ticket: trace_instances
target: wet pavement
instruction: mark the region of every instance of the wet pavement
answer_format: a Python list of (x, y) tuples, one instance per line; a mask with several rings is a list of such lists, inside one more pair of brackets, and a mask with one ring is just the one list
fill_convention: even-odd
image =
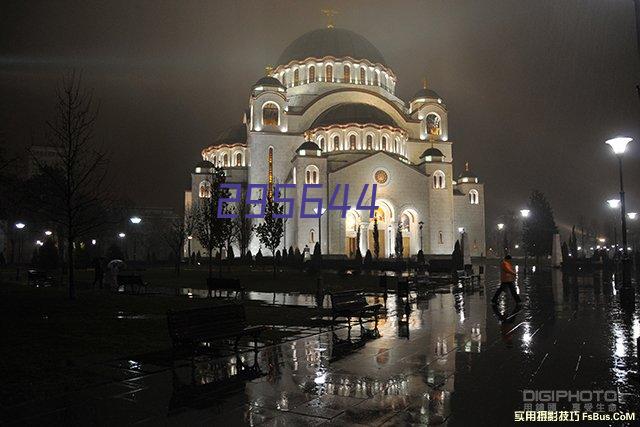
[[(178, 361), (174, 368), (147, 360), (116, 361), (95, 367), (106, 379), (102, 386), (15, 408), (4, 414), (6, 420), (36, 424), (92, 425), (262, 425), (266, 426), (363, 425), (403, 426), (408, 425), (511, 425), (517, 416), (516, 411), (572, 411), (578, 408), (561, 400), (555, 404), (542, 397), (523, 401), (524, 394), (548, 390), (609, 391), (609, 397), (582, 401), (580, 411), (638, 411), (639, 381), (629, 378), (637, 372), (637, 339), (640, 335), (638, 311), (621, 310), (619, 302), (620, 290), (598, 276), (569, 277), (558, 271), (543, 270), (519, 280), (518, 288), (525, 305), (520, 310), (507, 297), (495, 308), (488, 303), (497, 284), (497, 267), (489, 264), (484, 282), (474, 289), (441, 288), (426, 299), (406, 303), (389, 297), (387, 316), (379, 321), (379, 339), (362, 338), (358, 325), (351, 328), (351, 342), (347, 342), (347, 328), (325, 329), (275, 346), (263, 345), (258, 355), (259, 369), (240, 369), (241, 363), (251, 365), (255, 356), (250, 352), (243, 353), (239, 362), (235, 357), (197, 358), (193, 366), (188, 360)], [(279, 296), (280, 303), (312, 305), (313, 296)]]

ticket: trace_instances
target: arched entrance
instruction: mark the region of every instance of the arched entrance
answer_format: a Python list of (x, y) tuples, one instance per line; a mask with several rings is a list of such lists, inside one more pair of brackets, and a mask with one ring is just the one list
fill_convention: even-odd
[[(358, 248), (358, 230), (360, 221), (360, 217), (357, 211), (352, 210), (347, 212), (346, 216), (345, 225), (345, 254), (350, 258), (355, 257), (356, 252)], [(360, 254), (363, 256), (365, 254)]]
[(417, 221), (417, 213), (412, 209), (405, 209), (400, 216), (400, 224), (403, 242), (403, 257), (407, 258), (418, 251), (416, 231), (418, 226)]

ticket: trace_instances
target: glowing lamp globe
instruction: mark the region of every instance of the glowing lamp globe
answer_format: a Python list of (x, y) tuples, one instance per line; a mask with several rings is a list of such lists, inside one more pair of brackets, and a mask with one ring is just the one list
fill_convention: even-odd
[(521, 211), (520, 209), (521, 216), (524, 218), (528, 218), (530, 214), (530, 210), (528, 209), (522, 209)]
[(619, 155), (623, 154), (626, 150), (627, 144), (632, 141), (632, 138), (626, 137), (615, 137), (617, 138), (610, 139), (605, 142), (606, 144), (610, 145), (612, 149), (615, 154)]
[(638, 213), (636, 212), (631, 212), (627, 213), (628, 218), (632, 220), (634, 220), (638, 217)]
[(24, 229), (26, 226), (27, 225), (21, 222), (19, 222), (15, 224), (15, 227), (18, 229)]
[(609, 207), (614, 209), (620, 207), (620, 200), (618, 199), (609, 199), (611, 200), (607, 200), (607, 205), (608, 203)]
[(503, 230), (504, 228), (504, 224), (502, 223), (501, 223), (497, 224), (498, 231), (499, 230)]
[(130, 222), (134, 224), (140, 224), (142, 221), (143, 220), (139, 217), (135, 216), (130, 218)]

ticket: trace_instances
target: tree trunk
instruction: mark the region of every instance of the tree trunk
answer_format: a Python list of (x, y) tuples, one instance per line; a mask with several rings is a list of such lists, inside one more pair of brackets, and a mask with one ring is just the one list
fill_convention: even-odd
[(67, 251), (69, 276), (68, 277), (69, 293), (69, 297), (72, 301), (76, 299), (76, 288), (74, 280), (75, 280), (74, 267), (74, 256), (73, 243), (73, 239), (70, 235), (67, 239), (67, 245), (68, 249)]
[(273, 278), (276, 278), (276, 261), (275, 252), (274, 254), (275, 247), (272, 251), (272, 255), (273, 269)]
[(213, 250), (213, 249), (211, 246), (209, 249), (209, 262), (208, 277), (211, 278), (212, 278), (213, 260), (212, 256)]
[(223, 246), (219, 247), (219, 278), (222, 278), (222, 273), (223, 263), (222, 256), (222, 252)]

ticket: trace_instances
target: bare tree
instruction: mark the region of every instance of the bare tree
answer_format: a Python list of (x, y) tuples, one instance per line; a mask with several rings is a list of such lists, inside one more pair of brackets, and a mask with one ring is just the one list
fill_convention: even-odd
[(70, 299), (75, 299), (76, 295), (74, 268), (74, 241), (105, 224), (104, 203), (106, 197), (105, 184), (108, 160), (105, 153), (94, 143), (94, 132), (98, 111), (91, 93), (83, 90), (80, 77), (74, 71), (64, 77), (56, 92), (57, 102), (53, 119), (46, 123), (47, 130), (46, 137), (48, 144), (55, 149), (55, 158), (51, 165), (44, 164), (31, 149), (30, 153), (40, 173), (46, 194), (42, 191), (39, 200), (42, 213), (51, 220), (59, 224), (66, 240), (69, 295)]
[(240, 257), (244, 258), (248, 250), (249, 245), (255, 229), (252, 218), (248, 216), (251, 212), (251, 206), (246, 203), (247, 193), (245, 189), (242, 194), (240, 203), (237, 208), (238, 214), (234, 220), (234, 230), (240, 251)]
[(181, 253), (187, 236), (186, 229), (186, 223), (185, 218), (181, 217), (172, 220), (162, 227), (163, 231), (163, 238), (168, 246), (169, 246), (173, 254), (175, 262), (175, 271), (177, 276), (180, 276)]

